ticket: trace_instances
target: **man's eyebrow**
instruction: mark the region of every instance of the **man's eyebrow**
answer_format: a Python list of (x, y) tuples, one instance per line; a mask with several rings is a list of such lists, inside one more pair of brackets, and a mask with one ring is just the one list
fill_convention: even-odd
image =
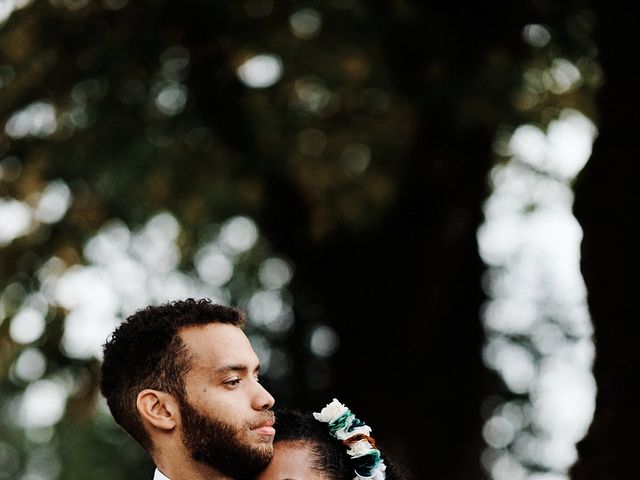
[[(250, 369), (247, 365), (241, 364), (233, 364), (231, 365), (227, 365), (219, 368), (215, 370), (215, 374), (224, 374), (232, 372), (246, 372)], [(261, 366), (258, 365), (254, 371), (259, 372)]]

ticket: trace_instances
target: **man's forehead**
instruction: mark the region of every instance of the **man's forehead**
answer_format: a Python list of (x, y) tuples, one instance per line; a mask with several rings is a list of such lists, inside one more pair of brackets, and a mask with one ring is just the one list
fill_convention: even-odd
[(189, 354), (199, 360), (210, 364), (209, 367), (228, 365), (237, 365), (244, 364), (248, 367), (252, 367), (256, 357), (248, 339), (244, 332), (238, 327), (229, 324), (211, 323), (212, 324), (184, 327), (178, 331)]
[(215, 322), (199, 325), (192, 325), (181, 327), (178, 331), (184, 342), (195, 343), (203, 343), (227, 341), (231, 339), (245, 339), (246, 336), (240, 327), (230, 324)]

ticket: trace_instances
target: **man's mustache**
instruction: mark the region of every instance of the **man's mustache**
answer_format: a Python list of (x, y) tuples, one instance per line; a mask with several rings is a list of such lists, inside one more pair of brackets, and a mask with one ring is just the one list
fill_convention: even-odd
[(275, 415), (273, 411), (267, 410), (259, 414), (258, 418), (251, 422), (250, 427), (252, 429), (257, 428), (266, 424), (273, 425), (275, 422)]

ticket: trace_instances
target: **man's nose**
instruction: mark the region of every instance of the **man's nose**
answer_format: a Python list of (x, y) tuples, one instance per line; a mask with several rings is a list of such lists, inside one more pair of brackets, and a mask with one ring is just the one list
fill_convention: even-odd
[(257, 387), (257, 391), (254, 400), (254, 408), (257, 410), (267, 410), (273, 407), (275, 400), (272, 396), (260, 383), (256, 383)]

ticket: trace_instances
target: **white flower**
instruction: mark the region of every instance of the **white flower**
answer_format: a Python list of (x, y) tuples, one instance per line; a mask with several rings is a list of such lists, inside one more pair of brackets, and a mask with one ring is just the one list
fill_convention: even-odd
[(384, 471), (386, 467), (385, 467), (383, 463), (380, 468), (375, 471), (372, 477), (372, 480), (384, 480), (386, 479), (386, 475)]
[(356, 418), (352, 413), (347, 419), (343, 428), (341, 428), (335, 431), (335, 436), (340, 440), (345, 440), (355, 435), (359, 434), (363, 434), (369, 436), (371, 432), (371, 427), (364, 425), (351, 429), (351, 425), (352, 425)]
[(386, 474), (384, 473), (386, 469), (386, 465), (382, 462), (381, 462), (372, 473), (371, 477), (364, 477), (357, 474), (356, 475), (353, 480), (386, 480)]
[(367, 440), (363, 439), (350, 445), (350, 446), (347, 452), (351, 457), (358, 457), (366, 454), (374, 448), (370, 444)]
[(348, 437), (359, 434), (363, 434), (369, 436), (370, 436), (372, 430), (370, 427), (366, 425), (362, 425), (362, 426), (357, 427), (348, 433)]
[(314, 418), (319, 421), (327, 423), (331, 423), (335, 421), (348, 411), (348, 408), (341, 404), (338, 400), (334, 398), (332, 402), (328, 404), (322, 409), (320, 413), (313, 413)]
[[(371, 428), (366, 425), (362, 425), (349, 430), (355, 422), (362, 423), (347, 407), (334, 398), (331, 403), (327, 404), (319, 413), (314, 412), (313, 415), (316, 420), (329, 424), (330, 433), (340, 440), (345, 440), (355, 435), (362, 434), (369, 436), (371, 432)], [(352, 458), (357, 458), (375, 451), (379, 462), (377, 466), (371, 471), (371, 476), (367, 477), (363, 477), (357, 473), (353, 480), (385, 480), (385, 471), (386, 467), (384, 463), (380, 458), (379, 453), (365, 437), (351, 444), (347, 451), (348, 455)], [(342, 418), (339, 424), (334, 424)]]

